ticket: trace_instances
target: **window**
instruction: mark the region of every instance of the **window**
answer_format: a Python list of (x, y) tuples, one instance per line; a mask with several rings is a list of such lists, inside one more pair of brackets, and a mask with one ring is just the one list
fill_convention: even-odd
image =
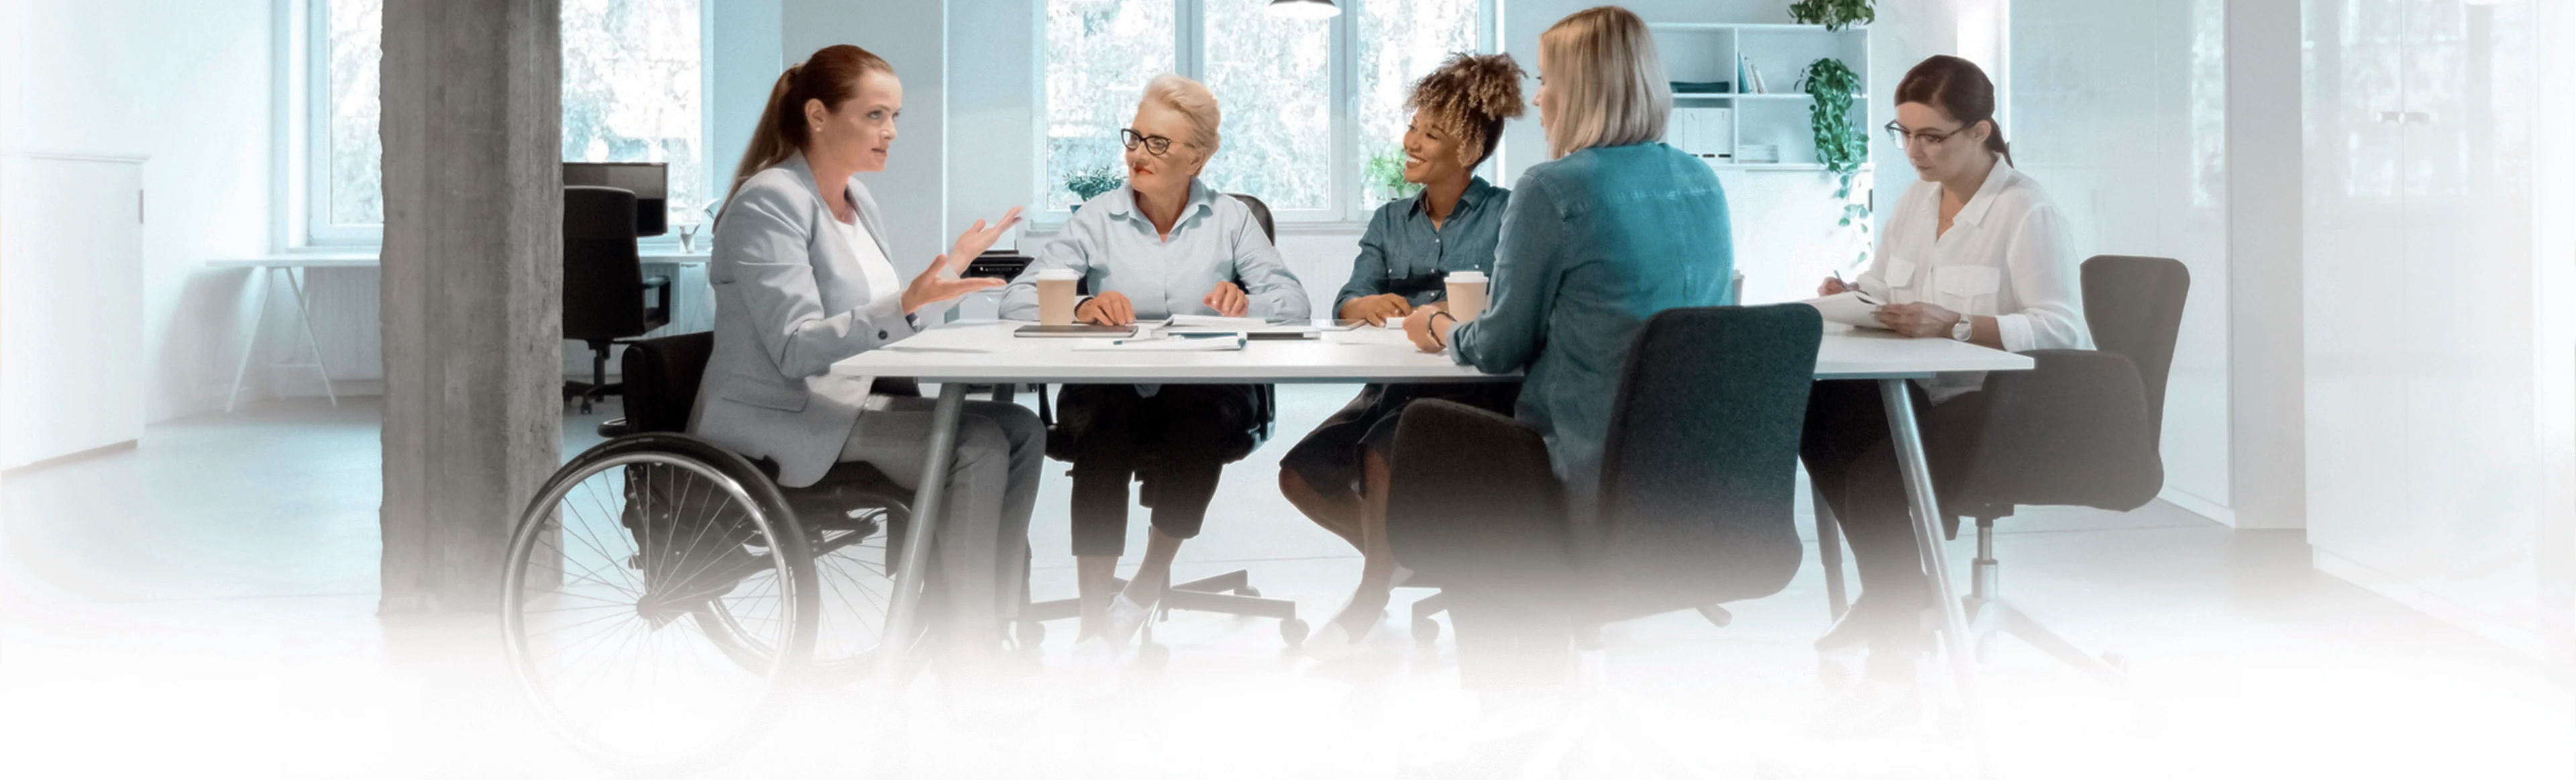
[[(592, 162), (663, 162), (669, 165), (671, 224), (703, 222), (698, 212), (713, 191), (705, 148), (702, 0), (562, 0), (562, 160)], [(378, 87), (383, 0), (313, 0), (313, 59), (319, 72), (309, 74), (314, 132), (310, 133), (307, 233), (309, 243), (364, 243), (379, 238), (383, 217)]]
[(1409, 85), (1453, 53), (1489, 50), (1492, 0), (1338, 0), (1345, 13), (1328, 21), (1269, 17), (1264, 0), (1036, 0), (1044, 6), (1045, 95), (1038, 202), (1058, 213), (1080, 201), (1066, 183), (1082, 174), (1122, 175), (1117, 131), (1128, 123), (1145, 83), (1160, 73), (1175, 72), (1201, 80), (1216, 94), (1223, 111), (1222, 148), (1202, 174), (1211, 187), (1259, 196), (1284, 221), (1358, 221), (1391, 196), (1386, 175), (1401, 163), (1400, 139), (1411, 117), (1401, 108)]

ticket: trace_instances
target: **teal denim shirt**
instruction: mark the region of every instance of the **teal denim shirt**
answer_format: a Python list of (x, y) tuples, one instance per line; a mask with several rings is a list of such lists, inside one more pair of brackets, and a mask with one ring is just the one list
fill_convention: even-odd
[(1597, 509), (1598, 473), (1618, 380), (1633, 336), (1646, 319), (1666, 309), (1731, 304), (1732, 242), (1727, 205), (1718, 180), (1705, 162), (1660, 143), (1584, 149), (1528, 169), (1517, 183), (1504, 219), (1487, 310), (1453, 332), (1455, 360), (1490, 373), (1527, 371), (1515, 415), (1544, 433), (1555, 473), (1566, 482), (1568, 507), (1578, 520), (1589, 520)]
[(1379, 206), (1362, 237), (1350, 279), (1338, 293), (1327, 316), (1338, 318), (1343, 307), (1354, 299), (1389, 293), (1404, 295), (1410, 305), (1418, 306), (1445, 299), (1443, 279), (1448, 272), (1471, 270), (1489, 273), (1510, 192), (1493, 186), (1480, 177), (1473, 177), (1450, 216), (1436, 229), (1431, 222), (1424, 193)]

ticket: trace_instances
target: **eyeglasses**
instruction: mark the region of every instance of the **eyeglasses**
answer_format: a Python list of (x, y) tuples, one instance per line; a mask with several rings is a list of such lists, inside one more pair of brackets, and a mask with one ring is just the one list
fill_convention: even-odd
[(1157, 135), (1145, 135), (1133, 129), (1122, 128), (1120, 132), (1125, 150), (1134, 151), (1142, 144), (1150, 155), (1158, 157), (1165, 156), (1175, 139)]
[(1966, 129), (1966, 125), (1943, 132), (1919, 131), (1909, 132), (1894, 120), (1883, 127), (1891, 139), (1902, 148), (1909, 148), (1918, 143), (1929, 149), (1935, 148)]

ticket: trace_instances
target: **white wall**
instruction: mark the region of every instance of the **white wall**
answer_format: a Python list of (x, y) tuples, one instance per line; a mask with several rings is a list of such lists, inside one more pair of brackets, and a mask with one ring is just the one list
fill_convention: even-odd
[(263, 253), (270, 245), (272, 30), (271, 0), (207, 0), (180, 4), (145, 0), (27, 0), (12, 2), (16, 17), (4, 52), (10, 85), (0, 117), (10, 149), (103, 152), (149, 156), (144, 173), (149, 208), (144, 237), (146, 419), (161, 420), (219, 407), (240, 347), (236, 336), (250, 315), (243, 290), (246, 273), (206, 271), (206, 260)]
[(2300, 191), (2305, 172), (2300, 135), (2300, 10), (2298, 0), (2242, 0), (2227, 3), (2227, 91), (2229, 191), (2228, 281), (2233, 308), (2230, 314), (2231, 471), (2229, 508), (2237, 528), (2298, 528), (2306, 526), (2302, 298), (2280, 292), (2302, 289), (2302, 226), (2305, 218)]
[(855, 2), (851, 0), (782, 0), (781, 53), (788, 61), (798, 61), (827, 45), (855, 44), (889, 61), (905, 88), (903, 113), (886, 170), (861, 177), (882, 208), (893, 263), (908, 274), (918, 272), (946, 248), (960, 226), (950, 226), (946, 217), (948, 145), (946, 141), (947, 2), (928, 0), (913, 2)]

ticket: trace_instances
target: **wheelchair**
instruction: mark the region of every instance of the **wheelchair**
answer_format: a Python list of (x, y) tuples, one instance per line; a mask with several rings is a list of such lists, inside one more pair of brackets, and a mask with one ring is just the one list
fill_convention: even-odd
[(865, 464), (841, 464), (811, 488), (780, 488), (773, 468), (683, 432), (713, 341), (701, 333), (633, 342), (624, 356), (627, 414), (633, 431), (578, 454), (552, 475), (518, 519), (506, 560), (500, 608), (506, 655), (523, 691), (548, 727), (592, 758), (622, 769), (655, 772), (704, 768), (751, 744), (779, 718), (785, 699), (801, 689), (857, 683), (877, 672), (913, 496)]

